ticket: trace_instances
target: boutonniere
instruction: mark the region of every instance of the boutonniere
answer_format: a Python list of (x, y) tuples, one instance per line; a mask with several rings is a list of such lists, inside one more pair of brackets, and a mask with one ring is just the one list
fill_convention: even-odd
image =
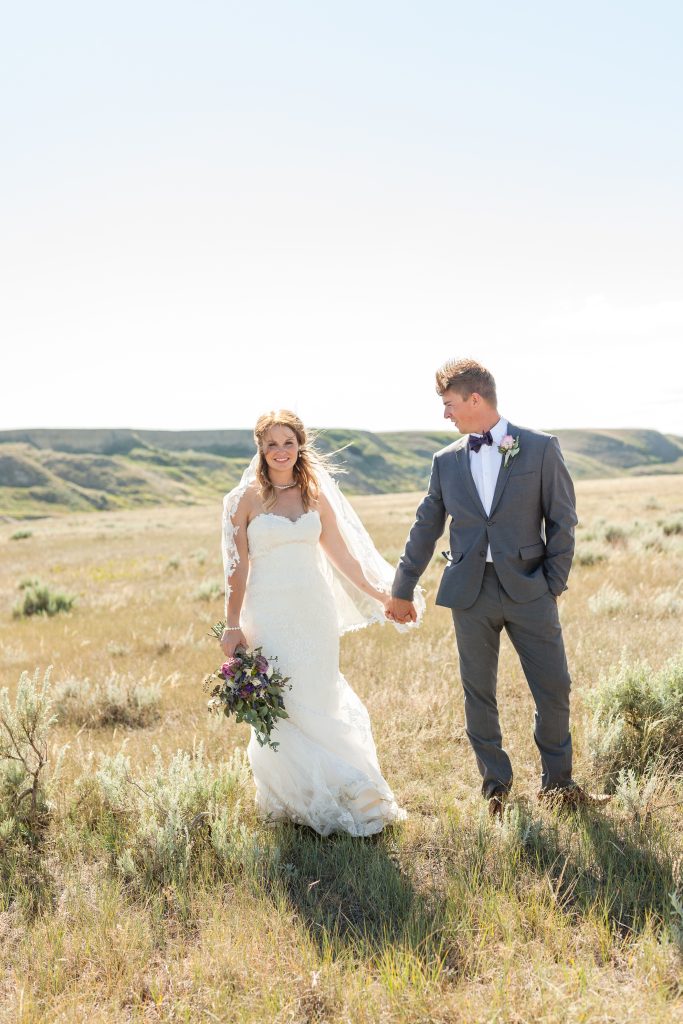
[(507, 468), (509, 461), (520, 452), (519, 436), (515, 437), (507, 433), (502, 439), (497, 451), (504, 457), (503, 462), (504, 467)]

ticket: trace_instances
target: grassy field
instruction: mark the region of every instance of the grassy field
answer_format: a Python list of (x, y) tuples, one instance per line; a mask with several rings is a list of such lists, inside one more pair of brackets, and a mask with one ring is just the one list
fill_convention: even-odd
[[(478, 775), (465, 734), (456, 652), (449, 613), (433, 606), (439, 559), (424, 578), (430, 604), (423, 628), (403, 638), (388, 624), (343, 638), (342, 669), (370, 710), (383, 771), (409, 815), (406, 822), (373, 839), (320, 838), (297, 826), (261, 827), (254, 816), (251, 781), (244, 765), (245, 728), (209, 718), (201, 678), (215, 667), (217, 647), (205, 634), (222, 612), (218, 507), (159, 508), (74, 515), (0, 528), (0, 682), (14, 696), (21, 671), (51, 666), (59, 720), (51, 729), (49, 773), (63, 747), (62, 774), (46, 781), (49, 808), (19, 839), (0, 824), (1, 1021), (29, 1024), (58, 1021), (309, 1022), (606, 1022), (683, 1020), (683, 863), (683, 784), (677, 767), (621, 787), (605, 811), (567, 817), (539, 807), (535, 798), (540, 767), (532, 737), (532, 701), (511, 645), (503, 640), (499, 694), (505, 739), (515, 770), (515, 797), (503, 823), (489, 821), (480, 803)], [(560, 609), (573, 681), (573, 728), (577, 780), (599, 786), (590, 748), (590, 694), (617, 665), (647, 660), (655, 673), (683, 646), (683, 477), (658, 476), (580, 482), (577, 557)], [(392, 563), (400, 553), (419, 495), (403, 494), (353, 499), (378, 546)], [(76, 598), (71, 612), (12, 618), (29, 579)]]

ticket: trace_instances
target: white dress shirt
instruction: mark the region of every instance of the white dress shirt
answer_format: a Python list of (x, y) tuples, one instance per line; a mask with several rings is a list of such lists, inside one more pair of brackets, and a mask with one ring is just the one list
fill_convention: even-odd
[[(502, 461), (502, 456), (498, 450), (500, 444), (508, 429), (508, 421), (501, 417), (490, 431), (493, 438), (493, 445), (482, 445), (478, 452), (469, 449), (470, 466), (475, 485), (487, 516), (490, 512), (495, 488)], [(487, 545), (486, 562), (493, 562), (490, 545)], [(473, 434), (469, 436), (478, 437), (482, 434)]]

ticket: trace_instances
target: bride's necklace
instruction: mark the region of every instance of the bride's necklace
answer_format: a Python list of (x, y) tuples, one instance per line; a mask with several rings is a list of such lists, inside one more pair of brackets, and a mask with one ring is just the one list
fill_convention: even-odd
[(297, 481), (292, 481), (294, 482), (284, 485), (278, 485), (270, 481), (272, 487), (276, 489), (281, 490), (289, 489), (297, 485)]

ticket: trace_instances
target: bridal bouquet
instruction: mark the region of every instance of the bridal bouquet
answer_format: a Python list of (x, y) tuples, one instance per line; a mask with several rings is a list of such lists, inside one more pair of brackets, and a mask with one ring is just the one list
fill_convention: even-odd
[[(221, 712), (227, 717), (234, 715), (237, 722), (245, 721), (253, 727), (258, 743), (262, 746), (267, 745), (276, 750), (279, 744), (271, 740), (271, 733), (280, 719), (289, 717), (285, 709), (282, 693), (290, 680), (271, 664), (277, 658), (266, 659), (261, 652), (263, 648), (259, 647), (250, 652), (240, 648), (215, 671), (204, 679), (204, 690), (211, 693), (207, 706), (209, 713)], [(210, 634), (220, 639), (225, 624), (220, 622), (213, 626)]]

